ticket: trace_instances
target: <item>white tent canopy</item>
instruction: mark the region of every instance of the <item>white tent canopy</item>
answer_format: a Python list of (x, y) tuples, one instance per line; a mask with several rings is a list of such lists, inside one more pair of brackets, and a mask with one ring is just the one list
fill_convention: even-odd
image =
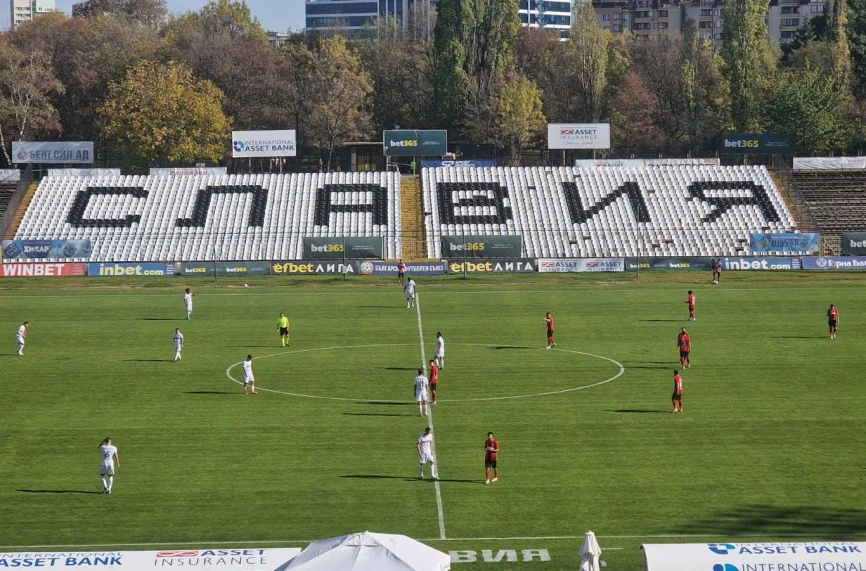
[(445, 554), (403, 535), (393, 535), (365, 532), (322, 540), (310, 544), (303, 552), (276, 571), (396, 571), (449, 571), (451, 566), (449, 555)]

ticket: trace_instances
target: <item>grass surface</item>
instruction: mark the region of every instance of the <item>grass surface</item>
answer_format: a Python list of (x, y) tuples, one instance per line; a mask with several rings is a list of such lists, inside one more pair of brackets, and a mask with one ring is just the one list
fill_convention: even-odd
[[(549, 549), (551, 561), (462, 564), (459, 569), (576, 569), (583, 532), (592, 528), (600, 537), (609, 568), (635, 570), (642, 567), (641, 543), (763, 539), (863, 538), (866, 534), (864, 349), (863, 273), (726, 274), (719, 287), (701, 283), (705, 274), (652, 272), (640, 276), (497, 276), (419, 279), (426, 356), (432, 356), (437, 330), (447, 339), (446, 367), (440, 377), (440, 404), (433, 410), (446, 541), (441, 541), (435, 486), (417, 480), (416, 438), (426, 424), (412, 404), (412, 378), (421, 358), (416, 313), (406, 309), (399, 286), (383, 278), (261, 278), (245, 288), (236, 280), (0, 280), (0, 330), (9, 335), (0, 348), (4, 412), (0, 430), (0, 541), (5, 552), (22, 546), (134, 544), (205, 546), (218, 542), (271, 546), (305, 546), (304, 541), (365, 530), (408, 534), (442, 550), (493, 550)], [(693, 367), (683, 373), (685, 414), (669, 415), (677, 331), (686, 325), (693, 338)], [(113, 436), (122, 458), (113, 496), (100, 496), (98, 444), (107, 435)], [(245, 398), (225, 370), (252, 352), (262, 394)], [(483, 486), (483, 440), (490, 429), (501, 442), (501, 481)], [(281, 350), (275, 327), (280, 310), (292, 318), (292, 347)], [(841, 308), (840, 333), (836, 341), (827, 340), (825, 311), (831, 302)], [(25, 358), (15, 356), (13, 332), (25, 318), (31, 322)], [(556, 317), (558, 351), (544, 351), (544, 312)], [(172, 334), (176, 326), (187, 336), (183, 362), (173, 363)], [(183, 320), (182, 287), (196, 291), (194, 320)], [(697, 291), (698, 323), (686, 323), (686, 289)], [(551, 395), (514, 399), (500, 398), (559, 391)], [(328, 400), (295, 394), (359, 400)]]

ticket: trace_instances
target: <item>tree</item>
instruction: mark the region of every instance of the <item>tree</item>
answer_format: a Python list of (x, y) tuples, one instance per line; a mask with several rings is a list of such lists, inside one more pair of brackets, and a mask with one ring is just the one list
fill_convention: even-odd
[(124, 81), (111, 85), (106, 103), (98, 110), (103, 137), (123, 149), (129, 160), (141, 165), (188, 163), (203, 159), (218, 162), (225, 156), (232, 123), (224, 114), (221, 107), (222, 93), (210, 81), (195, 79), (190, 68), (175, 62), (165, 64), (149, 61), (143, 61), (129, 70)]
[(93, 18), (106, 15), (125, 16), (137, 22), (151, 27), (158, 28), (164, 24), (168, 14), (166, 0), (86, 0), (73, 5), (73, 18)]
[(573, 67), (573, 88), (578, 95), (580, 103), (580, 119), (589, 122), (596, 122), (601, 118), (604, 105), (603, 98), (607, 88), (609, 55), (609, 49), (612, 37), (611, 33), (600, 26), (596, 20), (591, 2), (580, 2), (575, 9), (572, 20), (571, 38), (568, 42), (569, 57)]
[(579, 99), (573, 87), (570, 71), (571, 65), (567, 59), (566, 44), (560, 40), (559, 34), (553, 30), (540, 28), (524, 27), (519, 32), (516, 62), (518, 72), (534, 82), (541, 91), (544, 113), (551, 122), (567, 123), (577, 121), (579, 113)]
[(508, 150), (511, 165), (518, 165), (521, 153), (531, 143), (540, 138), (546, 126), (547, 121), (542, 111), (541, 93), (537, 86), (531, 81), (525, 77), (511, 74), (500, 89), (495, 128), (495, 136), (494, 141), (499, 147)]
[(655, 101), (654, 110), (654, 119), (664, 137), (655, 145), (668, 147), (681, 141), (687, 133), (686, 121), (687, 115), (684, 68), (682, 56), (682, 41), (681, 37), (653, 36), (647, 38), (635, 38), (631, 45), (634, 68), (640, 72), (642, 82), (652, 95)]
[(775, 66), (775, 62), (769, 41), (767, 25), (765, 20), (768, 8), (769, 0), (731, 0), (724, 3), (723, 12), (725, 31), (720, 54), (724, 63), (724, 72), (730, 85), (730, 95), (732, 119), (734, 128), (740, 131), (759, 131), (763, 128), (765, 110), (764, 106), (773, 85)]
[(200, 12), (201, 18), (212, 20), (220, 27), (228, 31), (233, 38), (243, 36), (253, 37), (267, 42), (267, 36), (259, 20), (253, 16), (245, 0), (238, 1), (234, 0), (210, 0)]
[(711, 42), (699, 38), (694, 21), (687, 19), (683, 27), (680, 55), (683, 96), (685, 111), (684, 126), (688, 141), (690, 152), (709, 152), (715, 149), (719, 136), (729, 123), (730, 112), (728, 86), (721, 72), (720, 59), (713, 51)]
[(13, 140), (27, 140), (44, 134), (61, 132), (58, 113), (50, 102), (50, 96), (63, 92), (63, 86), (53, 75), (48, 58), (41, 51), (22, 52), (8, 42), (8, 37), (0, 39), (0, 144), (7, 164), (12, 167), (12, 162), (7, 145)]
[(657, 107), (658, 103), (654, 95), (648, 90), (640, 76), (633, 71), (624, 76), (622, 86), (614, 100), (611, 116), (611, 127), (613, 142), (613, 147), (621, 153), (630, 155), (652, 147), (657, 147), (660, 140), (663, 140), (663, 133), (655, 123), (654, 119), (657, 114)]

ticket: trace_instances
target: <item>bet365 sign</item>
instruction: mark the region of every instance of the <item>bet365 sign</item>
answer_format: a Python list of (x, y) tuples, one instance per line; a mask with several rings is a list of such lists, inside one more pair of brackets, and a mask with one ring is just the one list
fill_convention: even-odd
[(447, 130), (385, 130), (383, 134), (384, 156), (444, 156), (447, 152)]

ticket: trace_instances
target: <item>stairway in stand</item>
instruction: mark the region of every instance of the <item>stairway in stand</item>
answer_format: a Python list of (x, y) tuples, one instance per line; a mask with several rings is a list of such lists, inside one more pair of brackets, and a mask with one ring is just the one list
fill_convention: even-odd
[(771, 179), (778, 189), (786, 205), (794, 218), (798, 228), (804, 228), (804, 223), (803, 216), (795, 206), (789, 195), (788, 189), (781, 179), (775, 171), (770, 171)]
[(12, 240), (17, 232), (28, 208), (39, 185), (38, 183), (34, 183), (29, 186), (14, 215), (13, 220), (6, 233), (4, 239), (8, 240)]
[(406, 260), (417, 260), (426, 258), (424, 219), (421, 192), (420, 176), (403, 176), (401, 183), (401, 211), (402, 233), (402, 257)]

